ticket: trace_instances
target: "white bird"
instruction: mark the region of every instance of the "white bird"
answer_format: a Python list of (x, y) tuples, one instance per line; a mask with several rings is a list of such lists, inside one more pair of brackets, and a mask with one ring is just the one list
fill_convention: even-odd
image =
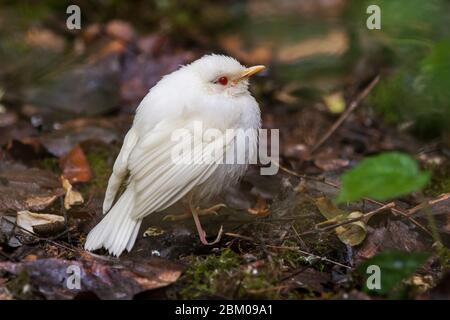
[[(163, 77), (149, 92), (139, 105), (132, 126), (126, 135), (120, 152), (115, 162), (108, 184), (103, 205), (103, 212), (107, 216), (89, 232), (84, 248), (91, 251), (104, 247), (113, 255), (118, 256), (126, 249), (130, 251), (134, 245), (143, 218), (152, 213), (162, 211), (182, 199), (187, 199), (202, 244), (210, 244), (218, 242), (223, 228), (213, 243), (207, 242), (205, 232), (200, 224), (199, 215), (217, 210), (221, 205), (202, 210), (197, 205), (219, 193), (225, 188), (236, 183), (245, 172), (249, 160), (257, 154), (257, 131), (261, 126), (260, 108), (248, 90), (248, 81), (249, 77), (264, 69), (264, 66), (245, 67), (233, 58), (214, 54), (205, 56)], [(218, 129), (220, 137), (207, 138), (193, 134), (193, 142), (199, 144), (201, 148), (194, 149), (191, 154), (191, 159), (201, 159), (212, 152), (215, 159), (222, 156), (235, 145), (237, 152), (245, 152), (245, 163), (219, 163), (218, 161), (194, 162), (173, 161), (173, 149), (180, 146), (180, 141), (174, 141), (172, 133), (181, 128), (189, 133), (194, 131), (195, 124), (200, 122), (204, 129)], [(227, 129), (251, 130), (246, 146), (242, 149), (242, 141), (224, 134)], [(120, 196), (118, 191), (123, 184), (127, 187)], [(184, 147), (191, 148), (192, 141), (187, 140), (186, 144)]]

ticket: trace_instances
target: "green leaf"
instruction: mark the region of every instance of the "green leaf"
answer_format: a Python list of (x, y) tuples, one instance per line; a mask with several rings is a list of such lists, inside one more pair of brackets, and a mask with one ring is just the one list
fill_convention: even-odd
[(337, 200), (338, 203), (360, 200), (365, 197), (369, 197), (380, 201), (408, 194), (421, 189), (428, 183), (430, 176), (428, 172), (421, 172), (416, 161), (409, 156), (398, 152), (390, 152), (368, 158), (360, 162), (356, 167), (345, 173), (342, 177), (342, 188)]
[[(389, 293), (405, 279), (413, 275), (418, 268), (423, 265), (429, 256), (429, 253), (412, 253), (397, 251), (385, 251), (365, 261), (358, 266), (357, 272), (364, 276), (363, 289), (369, 293), (374, 293), (382, 295), (385, 295)], [(369, 273), (369, 266), (374, 266), (379, 267), (380, 284), (380, 288), (368, 288), (368, 278), (375, 276), (375, 272), (371, 271)], [(373, 283), (370, 279), (369, 283)]]

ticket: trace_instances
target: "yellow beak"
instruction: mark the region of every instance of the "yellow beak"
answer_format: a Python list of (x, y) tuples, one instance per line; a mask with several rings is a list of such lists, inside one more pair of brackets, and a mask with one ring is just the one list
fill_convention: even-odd
[(266, 67), (262, 65), (256, 65), (258, 66), (253, 66), (246, 69), (242, 72), (238, 78), (233, 81), (235, 83), (237, 83), (243, 80), (247, 79), (251, 76), (255, 75), (257, 73), (266, 69)]

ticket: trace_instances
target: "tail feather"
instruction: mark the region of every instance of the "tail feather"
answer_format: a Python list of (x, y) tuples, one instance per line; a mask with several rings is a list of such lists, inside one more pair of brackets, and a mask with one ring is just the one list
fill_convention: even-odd
[(138, 234), (142, 219), (135, 219), (131, 218), (131, 214), (134, 207), (134, 191), (129, 187), (121, 196), (117, 202), (98, 225), (88, 234), (85, 245), (85, 249), (91, 251), (104, 247), (113, 255), (118, 256), (126, 249), (130, 251), (134, 244)]

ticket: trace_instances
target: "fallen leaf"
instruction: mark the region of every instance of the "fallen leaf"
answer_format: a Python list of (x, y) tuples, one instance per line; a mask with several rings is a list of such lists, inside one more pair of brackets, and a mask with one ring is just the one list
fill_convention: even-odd
[(110, 120), (86, 118), (87, 119), (78, 119), (64, 122), (59, 129), (43, 135), (40, 139), (42, 144), (48, 152), (57, 157), (61, 157), (67, 154), (78, 144), (88, 141), (99, 141), (106, 144), (110, 144), (115, 141), (119, 140), (116, 127), (114, 125)]
[(356, 252), (356, 258), (363, 259), (371, 258), (379, 252), (386, 250), (398, 250), (410, 252), (415, 251), (424, 251), (429, 247), (420, 238), (420, 234), (403, 222), (401, 221), (389, 221), (387, 227), (379, 227), (368, 232), (367, 239), (363, 244)]
[[(340, 209), (329, 199), (324, 197), (320, 197), (315, 200), (316, 205), (319, 210), (324, 217), (327, 218), (327, 221), (320, 223), (316, 227), (320, 226), (323, 227), (327, 225), (333, 224), (347, 220), (361, 217), (364, 214), (356, 211), (348, 214), (344, 211)], [(345, 244), (351, 246), (355, 246), (363, 242), (366, 236), (366, 224), (362, 221), (357, 221), (345, 225), (336, 227), (335, 230), (336, 234), (341, 241)]]
[(310, 39), (293, 45), (282, 47), (278, 50), (277, 59), (282, 62), (290, 62), (316, 55), (341, 55), (348, 49), (348, 38), (345, 32), (341, 31), (333, 31), (323, 37)]
[(333, 171), (341, 169), (347, 167), (349, 164), (349, 160), (341, 159), (318, 159), (313, 162), (316, 166), (324, 171)]
[[(335, 230), (338, 237), (343, 243), (350, 246), (354, 246), (358, 245), (363, 242), (366, 236), (366, 227), (363, 221), (357, 221), (346, 225), (337, 227)], [(361, 212), (353, 212), (346, 218), (351, 219), (357, 218), (363, 215)]]
[(23, 210), (30, 210), (39, 211), (44, 209), (50, 205), (60, 196), (64, 194), (64, 191), (57, 176), (47, 171), (35, 168), (26, 167), (20, 164), (3, 161), (0, 164), (0, 211), (5, 211), (9, 210), (15, 212)]
[(333, 219), (339, 216), (343, 216), (347, 215), (347, 213), (336, 206), (332, 201), (325, 197), (320, 197), (316, 199), (315, 198), (315, 203), (321, 214), (328, 220)]
[(17, 122), (18, 118), (16, 113), (10, 112), (3, 112), (5, 113), (0, 112), (0, 128), (3, 127), (7, 127), (13, 125)]
[(50, 214), (38, 213), (34, 213), (27, 210), (17, 212), (17, 217), (16, 224), (26, 230), (34, 233), (33, 227), (36, 226), (49, 224), (64, 223), (64, 217), (56, 215)]
[(267, 203), (265, 199), (259, 196), (257, 199), (257, 201), (255, 206), (256, 207), (247, 209), (248, 213), (261, 217), (265, 217), (266, 216), (270, 213), (270, 209), (268, 208)]
[(63, 172), (64, 177), (68, 179), (70, 183), (83, 182), (88, 182), (92, 177), (92, 172), (87, 159), (82, 149), (79, 145), (76, 145), (69, 153), (60, 159), (60, 166)]
[[(78, 260), (66, 260), (53, 258), (22, 262), (0, 262), (0, 271), (18, 275), (25, 269), (29, 275), (29, 284), (36, 289), (48, 299), (74, 299), (78, 294), (90, 291), (102, 299), (132, 299), (135, 294), (148, 290), (159, 288), (169, 285), (179, 278), (183, 270), (181, 266), (172, 262), (154, 257), (150, 257), (143, 262), (133, 262), (127, 265), (116, 260), (100, 259), (94, 258), (90, 255), (85, 254)], [(80, 270), (80, 288), (69, 289), (68, 284), (77, 270)]]
[(63, 176), (61, 176), (62, 186), (66, 193), (65, 195), (64, 202), (64, 206), (66, 210), (68, 210), (74, 205), (78, 205), (84, 203), (84, 200), (80, 192), (73, 190), (73, 188), (69, 181)]
[(37, 28), (33, 28), (27, 32), (25, 40), (26, 44), (33, 47), (37, 47), (45, 49), (59, 53), (63, 52), (65, 47), (65, 39), (52, 31), (47, 29)]
[(135, 33), (133, 28), (131, 24), (127, 22), (120, 20), (112, 20), (106, 25), (105, 30), (107, 35), (125, 42), (131, 42), (135, 37)]
[(330, 275), (324, 272), (320, 272), (312, 268), (306, 268), (291, 276), (282, 283), (288, 286), (290, 290), (300, 288), (306, 289), (311, 291), (320, 293), (324, 291), (324, 285), (331, 281)]
[(144, 233), (143, 232), (143, 237), (150, 237), (159, 236), (165, 233), (165, 231), (164, 230), (157, 227), (148, 227)]
[(345, 109), (346, 103), (345, 105), (345, 101), (341, 92), (336, 92), (324, 97), (324, 100), (325, 104), (330, 112), (336, 114), (342, 113)]

